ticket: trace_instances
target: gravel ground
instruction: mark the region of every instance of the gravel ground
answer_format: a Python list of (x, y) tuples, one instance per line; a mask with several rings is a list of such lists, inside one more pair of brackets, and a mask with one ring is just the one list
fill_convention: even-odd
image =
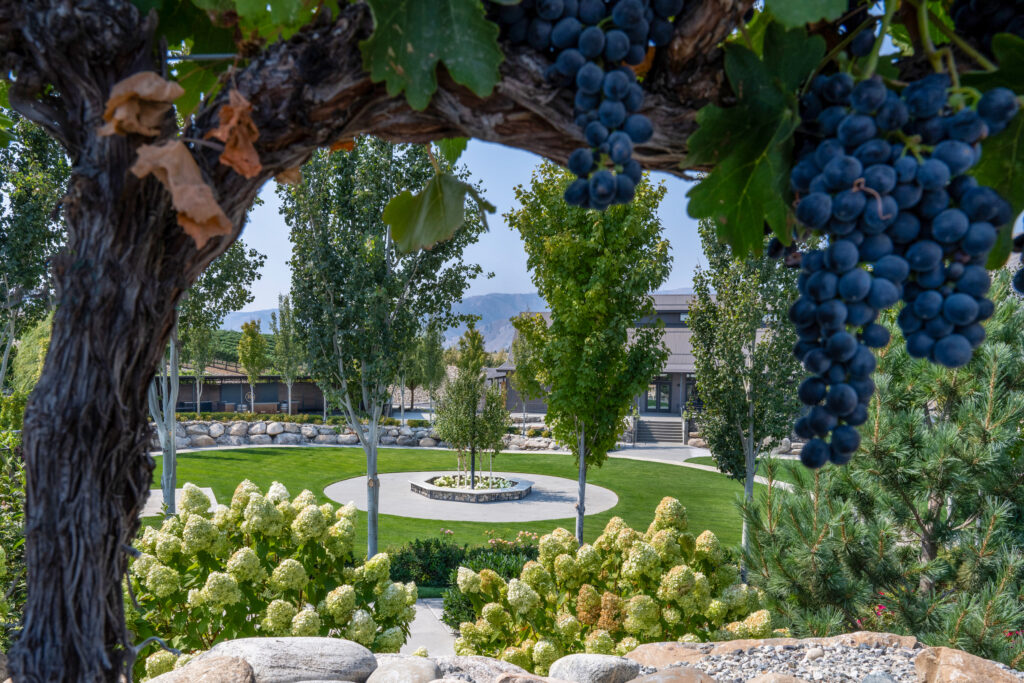
[[(744, 683), (749, 679), (764, 673), (783, 673), (810, 681), (870, 683), (917, 683), (914, 661), (921, 650), (895, 647), (871, 647), (865, 644), (855, 647), (842, 645), (822, 646), (809, 644), (805, 645), (765, 646), (734, 654), (709, 656), (703, 660), (685, 665), (700, 669), (712, 676), (720, 683)], [(1012, 671), (1016, 675), (1024, 681), (1024, 673)]]

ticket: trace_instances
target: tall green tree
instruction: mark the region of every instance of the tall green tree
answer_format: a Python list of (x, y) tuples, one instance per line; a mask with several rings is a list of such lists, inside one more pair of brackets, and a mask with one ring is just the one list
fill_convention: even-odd
[(526, 428), (526, 405), (528, 400), (541, 398), (544, 394), (544, 387), (540, 380), (543, 375), (542, 333), (546, 328), (546, 324), (540, 314), (523, 312), (512, 321), (517, 331), (511, 345), (511, 361), (516, 367), (509, 377), (510, 385), (519, 394), (522, 410), (522, 430), (525, 435)]
[(469, 456), (469, 483), (471, 489), (476, 487), (476, 453), (488, 453), (491, 473), (493, 477), (493, 459), (501, 450), (505, 433), (510, 422), (509, 414), (505, 406), (505, 396), (499, 385), (487, 386), (481, 371), (482, 338), (471, 323), (460, 341), (460, 347), (468, 351), (461, 354), (461, 363), (458, 367), (456, 377), (445, 383), (445, 393), (438, 405), (436, 427), (439, 436), (457, 450), (460, 461), (466, 452)]
[(427, 391), (430, 402), (431, 415), (433, 419), (435, 397), (447, 376), (446, 365), (444, 361), (443, 336), (441, 326), (436, 319), (431, 319), (425, 327), (419, 346), (419, 356), (422, 375), (422, 386)]
[(550, 387), (548, 398), (548, 420), (558, 441), (569, 444), (578, 464), (577, 540), (582, 544), (587, 467), (601, 465), (622, 431), (624, 420), (635, 398), (661, 370), (668, 355), (660, 328), (652, 326), (635, 327), (642, 317), (655, 314), (650, 296), (669, 275), (671, 260), (656, 211), (666, 189), (644, 180), (637, 185), (634, 201), (599, 212), (567, 206), (562, 195), (572, 176), (565, 170), (546, 162), (534, 172), (530, 188), (517, 187), (515, 193), (522, 207), (506, 215), (507, 223), (523, 237), (534, 284), (551, 309), (551, 325), (536, 332), (542, 336), (544, 383)]
[(1001, 270), (989, 295), (997, 305), (994, 316), (986, 323), (987, 338), (967, 366), (953, 371), (910, 357), (891, 313), (885, 321), (893, 337), (880, 352), (868, 422), (860, 428), (863, 443), (847, 466), (828, 466), (812, 473), (798, 466), (792, 467), (797, 482), (792, 493), (775, 488), (763, 500), (744, 508), (752, 530), (747, 558), (753, 581), (761, 585), (775, 604), (773, 612), (791, 623), (798, 634), (824, 634), (866, 629), (912, 634), (928, 644), (958, 648), (1020, 668), (1024, 662), (1024, 640), (1012, 636), (1024, 622), (1024, 563), (1019, 542), (1024, 536), (1024, 431), (1024, 336), (1024, 303), (1009, 291), (1009, 273)]
[(467, 323), (467, 329), (457, 342), (458, 359), (456, 363), (460, 369), (470, 374), (474, 373), (479, 374), (489, 361), (489, 354), (486, 352), (482, 333), (475, 328), (476, 319), (470, 319)]
[[(319, 152), (304, 166), (302, 184), (280, 189), (283, 214), (291, 230), (294, 310), (308, 350), (311, 371), (323, 385), (332, 387), (335, 402), (341, 405), (350, 428), (357, 434), (367, 457), (368, 557), (378, 553), (379, 480), (377, 476), (378, 423), (389, 398), (388, 388), (398, 381), (401, 360), (412, 348), (421, 318), (434, 318), (447, 327), (459, 318), (450, 310), (482, 268), (462, 262), (463, 250), (478, 239), (485, 226), (474, 203), (466, 206), (466, 223), (450, 239), (427, 250), (406, 254), (399, 249), (381, 215), (388, 202), (405, 191), (419, 189), (434, 173), (434, 163), (443, 164), (422, 146), (393, 145), (377, 138), (361, 137), (349, 153)], [(368, 425), (364, 430), (360, 418), (366, 416)]]
[[(695, 296), (689, 311), (697, 388), (703, 407), (700, 417), (701, 432), (720, 470), (744, 484), (744, 502), (752, 501), (758, 458), (790, 434), (800, 407), (794, 388), (802, 369), (791, 351), (797, 337), (786, 315), (796, 286), (797, 269), (787, 268), (781, 260), (766, 256), (737, 258), (729, 246), (718, 239), (715, 226), (710, 221), (701, 221), (698, 228), (707, 265), (698, 265), (693, 278)], [(748, 547), (748, 523), (743, 521), (741, 547)]]
[(256, 396), (255, 391), (255, 384), (263, 373), (270, 365), (267, 340), (260, 331), (260, 321), (252, 320), (242, 324), (242, 335), (238, 344), (238, 351), (239, 361), (247, 377), (250, 390), (250, 410), (255, 411)]
[(50, 258), (64, 241), (64, 231), (58, 208), (65, 191), (70, 173), (70, 165), (61, 147), (39, 127), (19, 117), (13, 129), (18, 141), (0, 149), (0, 194), (4, 205), (0, 215), (0, 390), (5, 386), (14, 342), (29, 328), (46, 315), (50, 305), (48, 268)]
[(303, 366), (302, 360), (305, 356), (305, 351), (301, 342), (300, 333), (289, 296), (279, 295), (279, 304), (277, 313), (271, 313), (271, 329), (273, 337), (273, 347), (272, 354), (274, 367), (287, 387), (288, 415), (292, 414), (292, 387)]

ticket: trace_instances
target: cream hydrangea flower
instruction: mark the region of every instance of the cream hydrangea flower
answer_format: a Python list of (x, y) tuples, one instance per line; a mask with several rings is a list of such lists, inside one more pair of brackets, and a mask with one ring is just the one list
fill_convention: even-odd
[(175, 570), (169, 567), (154, 562), (149, 568), (145, 577), (145, 585), (156, 597), (161, 598), (167, 597), (179, 589), (179, 573)]
[(661, 574), (660, 566), (661, 562), (660, 556), (650, 544), (637, 540), (629, 549), (626, 561), (622, 565), (622, 576), (635, 581), (640, 581), (646, 577), (656, 581), (660, 578)]
[(474, 571), (465, 567), (458, 567), (456, 582), (459, 590), (465, 594), (479, 593), (481, 585), (481, 577)]
[(156, 556), (161, 562), (166, 563), (172, 562), (176, 555), (182, 552), (182, 546), (181, 541), (178, 537), (162, 531), (158, 533), (155, 545), (155, 552)]
[(301, 543), (319, 538), (327, 529), (329, 520), (317, 506), (309, 505), (300, 510), (291, 524), (291, 531), (296, 542)]
[(396, 627), (387, 628), (373, 640), (372, 651), (380, 653), (398, 653), (405, 641), (405, 635), (400, 628)]
[(660, 502), (655, 511), (655, 516), (648, 529), (648, 535), (652, 536), (660, 530), (671, 529), (680, 532), (686, 531), (688, 526), (686, 509), (677, 499), (670, 497), (664, 497)]
[(641, 534), (635, 530), (627, 527), (619, 531), (615, 539), (614, 548), (618, 553), (625, 553), (629, 551), (633, 545), (642, 539)]
[(354, 544), (355, 532), (355, 528), (351, 521), (343, 518), (337, 521), (328, 528), (324, 541), (325, 548), (336, 558), (347, 556), (352, 550)]
[(591, 580), (600, 570), (602, 561), (601, 556), (595, 547), (589, 544), (583, 544), (576, 550), (576, 563), (579, 574), (581, 580)]
[(490, 602), (485, 605), (481, 613), (483, 619), (494, 626), (499, 628), (511, 622), (511, 617), (507, 611), (499, 604), (494, 602)]
[(390, 580), (390, 559), (388, 553), (380, 553), (367, 560), (363, 566), (364, 572), (364, 579), (369, 583), (377, 585)]
[(554, 572), (559, 584), (574, 587), (580, 582), (580, 572), (576, 560), (572, 555), (566, 554), (561, 554), (555, 558), (554, 565)]
[(146, 527), (141, 538), (137, 544), (139, 549), (147, 553), (153, 553), (155, 549), (155, 545), (159, 531), (153, 527)]
[(678, 624), (682, 619), (682, 614), (678, 608), (671, 606), (662, 607), (661, 611), (663, 620), (671, 626)]
[(160, 527), (160, 532), (176, 536), (180, 536), (185, 521), (178, 515), (173, 515), (165, 518)]
[(187, 654), (183, 654), (177, 658), (174, 665), (174, 669), (176, 670), (180, 669), (186, 665), (193, 660), (197, 655), (189, 653)]
[(275, 480), (267, 490), (266, 499), (276, 505), (283, 501), (287, 501), (290, 497), (290, 493), (284, 485)]
[(540, 603), (540, 596), (526, 583), (518, 579), (513, 579), (508, 582), (507, 595), (507, 600), (512, 610), (516, 613), (522, 615), (526, 615), (533, 611)]
[(223, 504), (219, 504), (215, 509), (211, 521), (220, 531), (232, 531), (236, 526), (240, 518), (241, 513)]
[(541, 537), (539, 541), (539, 560), (545, 567), (552, 568), (555, 559), (558, 555), (574, 553), (577, 548), (575, 536), (567, 530), (563, 528), (556, 528), (554, 531)]
[(728, 615), (729, 611), (729, 607), (722, 599), (711, 599), (703, 613), (706, 618), (716, 627), (722, 624)]
[(297, 512), (310, 505), (316, 505), (316, 497), (310, 490), (304, 490), (292, 500), (292, 504)]
[(321, 619), (318, 613), (314, 609), (306, 608), (297, 613), (292, 619), (290, 633), (293, 637), (316, 636), (320, 633), (321, 625)]
[(678, 599), (677, 602), (685, 614), (692, 615), (702, 614), (710, 601), (711, 591), (710, 585), (704, 574), (700, 572), (695, 572), (693, 585), (690, 591), (686, 594)]
[(691, 633), (687, 633), (679, 637), (676, 641), (683, 643), (697, 643), (702, 642), (699, 637), (695, 634)]
[(280, 599), (275, 599), (266, 607), (266, 614), (261, 623), (261, 629), (271, 635), (284, 635), (289, 633), (293, 619), (297, 613), (296, 607), (290, 602)]
[(325, 599), (325, 606), (328, 613), (340, 624), (347, 622), (356, 605), (356, 598), (354, 588), (349, 585), (342, 585), (337, 587), (328, 593)]
[(656, 639), (661, 633), (659, 608), (655, 600), (649, 596), (641, 594), (633, 596), (626, 605), (626, 615), (623, 626), (627, 632), (636, 636), (643, 636)]
[(615, 649), (615, 643), (608, 632), (602, 629), (598, 629), (591, 632), (585, 639), (585, 652), (589, 654), (604, 654), (609, 655), (614, 653)]
[(412, 656), (423, 657), (428, 657), (429, 655), (428, 651), (426, 647), (421, 646), (415, 650), (411, 654)]
[(657, 593), (659, 599), (666, 602), (671, 601), (679, 602), (693, 589), (696, 579), (695, 572), (689, 567), (685, 565), (677, 565), (662, 576)]
[(179, 504), (179, 512), (194, 514), (205, 514), (211, 506), (209, 498), (196, 486), (190, 482), (184, 484), (181, 500)]
[(158, 650), (146, 658), (145, 663), (145, 669), (148, 677), (153, 678), (173, 670), (177, 656), (172, 653), (165, 650)]
[(205, 604), (216, 606), (223, 606), (233, 604), (242, 600), (242, 595), (237, 583), (233, 577), (223, 572), (211, 572), (207, 577), (205, 584), (202, 590), (202, 599)]
[(532, 658), (535, 665), (535, 671), (541, 675), (546, 675), (550, 666), (561, 656), (560, 652), (556, 644), (543, 638), (535, 643), (532, 649)]
[(610, 519), (602, 533), (594, 542), (594, 547), (600, 551), (607, 552), (616, 550), (615, 545), (619, 532), (628, 527), (623, 519), (617, 516)]
[(263, 581), (267, 575), (256, 552), (250, 547), (241, 547), (229, 559), (226, 565), (227, 572), (238, 582), (251, 581), (256, 582)]
[(217, 540), (218, 531), (211, 521), (198, 514), (190, 514), (182, 532), (182, 550), (190, 556), (196, 556), (199, 552), (210, 550)]
[(367, 647), (372, 646), (376, 633), (377, 625), (370, 613), (362, 609), (358, 609), (352, 615), (345, 633), (345, 638), (359, 643)]
[(328, 521), (334, 519), (334, 508), (330, 503), (326, 503), (319, 506), (321, 512)]
[(345, 519), (352, 523), (356, 522), (358, 511), (354, 501), (350, 501), (350, 502), (338, 508), (335, 512), (335, 518), (339, 521)]
[(192, 607), (198, 607), (204, 605), (204, 595), (201, 589), (192, 588), (194, 589), (189, 589), (187, 596), (187, 604)]
[(524, 582), (532, 588), (540, 595), (545, 597), (554, 595), (555, 591), (555, 584), (551, 575), (543, 565), (536, 561), (528, 561), (523, 567), (520, 574), (520, 580)]
[(662, 563), (669, 566), (673, 566), (680, 563), (683, 559), (682, 550), (678, 542), (679, 532), (673, 529), (661, 529), (651, 536), (649, 542), (657, 553)]
[(302, 564), (294, 559), (289, 558), (281, 561), (274, 569), (270, 578), (270, 586), (278, 591), (296, 590), (300, 590), (305, 586), (308, 581), (308, 577)]
[(501, 660), (528, 670), (532, 667), (532, 658), (530, 649), (522, 647), (513, 647), (511, 646), (504, 649), (500, 656)]
[(458, 637), (454, 643), (454, 651), (457, 656), (471, 656), (477, 654), (473, 645), (464, 637)]
[(567, 640), (575, 640), (581, 631), (583, 627), (578, 620), (573, 615), (565, 613), (560, 613), (556, 619), (555, 626), (559, 636)]
[(391, 583), (378, 595), (374, 605), (374, 611), (378, 618), (385, 619), (399, 615), (403, 611), (406, 606), (406, 592), (404, 584), (398, 583)]
[(620, 656), (624, 656), (639, 646), (639, 642), (636, 638), (629, 636), (622, 639), (616, 646), (615, 653)]
[(239, 483), (234, 492), (231, 502), (231, 508), (240, 514), (247, 507), (251, 494), (256, 493), (260, 493), (260, 488), (250, 480), (246, 479)]
[(244, 510), (241, 527), (242, 531), (248, 534), (259, 533), (273, 537), (281, 533), (283, 525), (283, 517), (280, 511), (269, 501), (257, 492), (253, 492), (249, 495), (247, 504)]
[(750, 638), (764, 638), (769, 637), (772, 633), (772, 620), (771, 615), (768, 610), (763, 609), (752, 613), (743, 620), (744, 625)]
[(131, 570), (139, 579), (144, 581), (147, 575), (149, 570), (153, 565), (158, 563), (157, 558), (147, 553), (141, 553), (134, 561), (131, 567)]
[(722, 558), (722, 551), (720, 543), (714, 533), (709, 530), (705, 530), (696, 538), (695, 553), (696, 559), (704, 561), (714, 565), (720, 564)]

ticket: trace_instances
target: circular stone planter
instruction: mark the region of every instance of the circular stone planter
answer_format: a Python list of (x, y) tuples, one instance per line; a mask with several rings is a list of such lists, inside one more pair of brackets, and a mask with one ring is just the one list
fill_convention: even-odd
[(413, 492), (433, 500), (476, 503), (520, 500), (531, 494), (533, 481), (519, 480), (513, 481), (513, 486), (501, 489), (476, 489), (445, 487), (434, 486), (432, 482), (440, 476), (452, 476), (450, 475), (439, 475), (423, 481), (410, 480), (410, 487)]

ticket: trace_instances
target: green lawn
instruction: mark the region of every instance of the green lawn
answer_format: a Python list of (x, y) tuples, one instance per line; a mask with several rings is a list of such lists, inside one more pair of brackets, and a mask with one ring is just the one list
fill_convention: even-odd
[[(780, 481), (784, 482), (793, 483), (794, 479), (789, 469), (794, 466), (801, 466), (799, 461), (779, 459), (775, 469), (775, 478)], [(707, 456), (701, 457), (688, 458), (686, 462), (717, 467), (716, 462), (713, 457)], [(765, 476), (764, 463), (760, 462), (757, 469), (757, 475)]]
[[(596, 537), (611, 517), (619, 516), (637, 529), (645, 530), (660, 499), (668, 494), (681, 500), (688, 510), (691, 531), (710, 529), (727, 545), (737, 545), (740, 539), (740, 517), (735, 502), (742, 491), (741, 485), (719, 474), (671, 465), (616, 459), (590, 471), (587, 482), (613, 489), (620, 499), (612, 509), (586, 518), (585, 535), (588, 541)], [(246, 477), (266, 489), (274, 480), (283, 482), (294, 496), (307, 487), (323, 502), (330, 502), (322, 493), (327, 484), (365, 474), (365, 458), (361, 449), (318, 447), (281, 449), (256, 448), (203, 451), (178, 455), (178, 486), (188, 482), (212, 488), (219, 503), (228, 504), (236, 485)], [(560, 526), (573, 530), (575, 518), (521, 523), (491, 523), (430, 520), (380, 515), (380, 545), (384, 548), (399, 546), (415, 538), (439, 537), (441, 528), (453, 529), (452, 541), (474, 545), (486, 543), (488, 531), (510, 539), (521, 529), (542, 534)], [(379, 450), (379, 472), (392, 472), (455, 469), (454, 452), (385, 448)], [(576, 478), (576, 468), (570, 454), (502, 454), (495, 464), (503, 470)], [(360, 512), (360, 536), (356, 547), (365, 546), (365, 513)], [(153, 488), (159, 488), (161, 458), (157, 458)]]

